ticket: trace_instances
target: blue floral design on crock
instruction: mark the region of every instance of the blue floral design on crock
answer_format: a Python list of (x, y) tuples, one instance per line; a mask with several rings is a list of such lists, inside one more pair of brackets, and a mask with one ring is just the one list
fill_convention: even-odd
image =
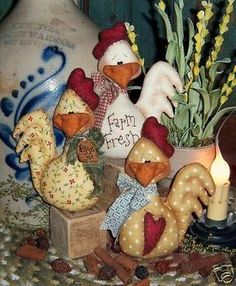
[[(15, 126), (19, 119), (25, 114), (38, 108), (42, 108), (47, 111), (48, 110), (56, 105), (61, 95), (66, 88), (66, 84), (57, 85), (54, 90), (50, 90), (50, 83), (64, 68), (66, 64), (66, 57), (64, 52), (60, 51), (57, 46), (47, 46), (42, 53), (42, 60), (46, 63), (58, 57), (61, 57), (61, 64), (54, 72), (34, 85), (34, 81), (36, 80), (36, 75), (43, 77), (45, 73), (45, 69), (43, 67), (39, 67), (35, 74), (29, 74), (26, 80), (22, 80), (19, 84), (20, 86), (18, 90), (12, 90), (11, 94), (12, 98), (6, 97), (1, 99), (0, 107), (4, 116), (12, 119)], [(30, 172), (28, 164), (23, 164), (19, 163), (19, 155), (15, 153), (16, 144), (12, 136), (13, 130), (6, 124), (0, 122), (0, 139), (8, 146), (11, 151), (5, 156), (5, 161), (8, 166), (14, 170), (15, 179), (19, 181), (30, 181)], [(62, 146), (64, 139), (63, 133), (57, 129), (54, 129), (57, 146)], [(14, 99), (20, 98), (21, 97), (17, 107)], [(29, 97), (32, 92), (36, 93), (34, 97), (29, 99)], [(43, 87), (44, 92), (40, 91), (37, 93), (37, 90)], [(30, 85), (29, 89), (26, 88)]]

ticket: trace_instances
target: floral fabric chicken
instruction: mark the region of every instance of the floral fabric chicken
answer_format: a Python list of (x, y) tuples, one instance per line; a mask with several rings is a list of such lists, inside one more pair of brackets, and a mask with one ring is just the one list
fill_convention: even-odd
[(98, 61), (98, 73), (92, 75), (95, 86), (95, 91), (100, 95), (100, 101), (98, 106), (95, 111), (95, 123), (101, 130), (104, 135), (105, 142), (102, 149), (107, 157), (118, 158), (126, 158), (130, 150), (134, 144), (141, 136), (141, 128), (146, 117), (154, 116), (159, 119), (162, 112), (166, 112), (169, 116), (173, 116), (171, 104), (168, 99), (171, 99), (175, 92), (175, 88), (182, 92), (182, 83), (176, 71), (166, 62), (158, 62), (152, 66), (145, 78), (140, 97), (136, 104), (132, 103), (128, 96), (127, 87), (130, 81), (138, 77), (141, 73), (141, 67), (140, 62), (136, 55), (132, 50), (125, 24), (120, 21), (111, 28), (101, 31), (99, 35), (99, 41), (93, 50), (93, 54)]
[(71, 211), (76, 211), (88, 208), (95, 204), (98, 200), (101, 189), (101, 180), (103, 169), (103, 160), (99, 150), (103, 142), (103, 137), (99, 129), (93, 128), (94, 124), (94, 120), (93, 109), (97, 107), (98, 98), (93, 89), (93, 84), (92, 80), (85, 77), (84, 71), (80, 69), (76, 69), (72, 73), (68, 81), (68, 87), (61, 97), (53, 116), (53, 122), (56, 127), (63, 131), (67, 139), (62, 152), (59, 156), (57, 154), (52, 122), (43, 110), (37, 110), (23, 116), (19, 121), (14, 130), (13, 136), (18, 139), (16, 151), (21, 153), (21, 162), (29, 161), (33, 184), (36, 190), (44, 201), (60, 209)]
[[(214, 183), (207, 169), (198, 163), (194, 163), (184, 167), (177, 174), (173, 182), (169, 194), (165, 200), (159, 196), (156, 183), (167, 176), (170, 171), (170, 166), (168, 156), (168, 148), (163, 148), (163, 140), (166, 140), (165, 144), (169, 144), (166, 139), (167, 131), (162, 141), (152, 140), (156, 138), (145, 137), (150, 127), (154, 128), (153, 117), (146, 119), (142, 133), (142, 137), (135, 143), (128, 156), (125, 165), (125, 170), (126, 174), (120, 173), (117, 183), (121, 193), (110, 208), (102, 225), (102, 228), (111, 230), (113, 236), (118, 238), (122, 251), (129, 255), (137, 257), (151, 258), (165, 255), (174, 251), (180, 244), (192, 219), (192, 213), (196, 213), (199, 218), (203, 212), (202, 203), (208, 205), (208, 196), (214, 193)], [(156, 129), (160, 129), (163, 136), (163, 125), (161, 129), (156, 119)]]

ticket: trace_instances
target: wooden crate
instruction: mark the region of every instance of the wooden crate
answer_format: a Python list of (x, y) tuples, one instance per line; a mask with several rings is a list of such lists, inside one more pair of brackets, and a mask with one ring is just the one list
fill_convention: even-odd
[(86, 210), (78, 212), (73, 212), (73, 213), (57, 209), (58, 208), (52, 207), (50, 209), (50, 224), (51, 238), (52, 242), (56, 248), (60, 250), (63, 254), (70, 258), (75, 258), (84, 256), (92, 253), (95, 247), (105, 247), (107, 242), (107, 231), (100, 229), (100, 226), (105, 216), (105, 211), (98, 206), (94, 206), (93, 208)]
[(69, 212), (58, 209), (54, 207), (50, 207), (50, 223), (51, 239), (54, 245), (65, 255), (71, 258), (81, 257), (92, 253), (94, 248), (98, 246), (105, 247), (109, 236), (107, 231), (100, 230), (100, 226), (104, 218), (109, 207), (120, 194), (116, 184), (119, 173), (124, 171), (123, 170), (124, 161), (120, 160), (111, 160), (107, 160), (105, 167), (102, 185), (103, 185), (103, 192), (100, 197), (100, 199), (94, 207), (90, 209), (78, 212)]
[(119, 166), (121, 165), (115, 164), (112, 160), (112, 164), (110, 161), (106, 161), (106, 163), (104, 171), (104, 175), (102, 181), (103, 192), (102, 193), (98, 202), (99, 206), (106, 211), (108, 210), (108, 209), (119, 195), (120, 195), (120, 193), (117, 187), (117, 179), (119, 175), (119, 173), (123, 172), (123, 167)]

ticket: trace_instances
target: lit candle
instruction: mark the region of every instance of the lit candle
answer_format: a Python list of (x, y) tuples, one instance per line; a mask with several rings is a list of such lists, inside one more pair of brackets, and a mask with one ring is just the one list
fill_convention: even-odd
[(229, 166), (223, 157), (219, 149), (219, 146), (216, 146), (216, 157), (211, 166), (210, 171), (211, 174), (216, 186), (215, 193), (210, 199), (207, 211), (207, 220), (208, 224), (214, 225), (218, 226), (225, 225), (227, 220), (228, 208), (228, 199), (230, 182), (229, 181), (230, 174), (230, 170)]

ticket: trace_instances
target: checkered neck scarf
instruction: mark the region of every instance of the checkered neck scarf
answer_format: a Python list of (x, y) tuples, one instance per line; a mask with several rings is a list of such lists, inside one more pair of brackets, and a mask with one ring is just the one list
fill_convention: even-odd
[(126, 174), (120, 173), (117, 181), (117, 185), (121, 194), (113, 203), (110, 207), (104, 220), (100, 228), (106, 230), (111, 230), (113, 237), (117, 237), (120, 231), (121, 227), (133, 213), (139, 210), (148, 204), (151, 200), (151, 195), (158, 195), (157, 184), (151, 184), (145, 188), (135, 180)]
[(96, 108), (94, 112), (95, 120), (95, 126), (99, 128), (101, 128), (108, 106), (112, 104), (118, 96), (120, 92), (127, 92), (127, 89), (123, 89), (106, 79), (101, 73), (97, 72), (98, 73), (93, 73), (91, 77), (94, 83), (94, 90), (98, 95), (100, 99), (98, 107)]

